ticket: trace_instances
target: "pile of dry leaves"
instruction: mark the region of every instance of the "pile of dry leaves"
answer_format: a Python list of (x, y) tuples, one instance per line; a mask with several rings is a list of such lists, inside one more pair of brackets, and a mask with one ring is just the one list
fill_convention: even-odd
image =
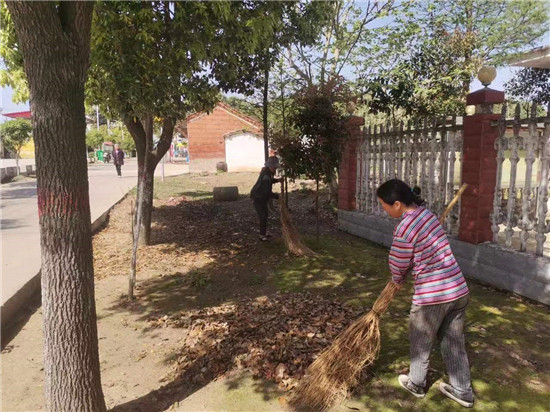
[(277, 382), (280, 389), (292, 389), (316, 356), (347, 326), (365, 311), (309, 294), (277, 294), (270, 298), (242, 299), (234, 303), (200, 310), (183, 312), (178, 316), (150, 320), (151, 324), (161, 327), (166, 326), (185, 327), (189, 332), (174, 365), (174, 374), (197, 383), (205, 383), (235, 369), (248, 369), (254, 376)]

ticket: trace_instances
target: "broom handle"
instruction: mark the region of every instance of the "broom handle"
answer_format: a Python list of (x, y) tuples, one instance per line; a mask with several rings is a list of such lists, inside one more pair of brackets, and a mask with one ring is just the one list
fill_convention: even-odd
[(440, 218), (440, 223), (443, 225), (448, 214), (454, 206), (457, 203), (461, 196), (468, 186), (468, 184), (464, 183), (460, 188), (457, 193), (447, 207), (443, 213)]

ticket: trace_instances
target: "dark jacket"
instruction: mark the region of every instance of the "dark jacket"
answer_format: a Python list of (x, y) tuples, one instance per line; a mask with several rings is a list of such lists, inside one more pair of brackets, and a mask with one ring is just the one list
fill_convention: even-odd
[(124, 153), (120, 148), (118, 152), (114, 151), (112, 152), (113, 156), (113, 161), (115, 165), (124, 165)]
[(278, 181), (278, 179), (275, 179), (273, 174), (269, 168), (264, 167), (261, 171), (258, 179), (256, 183), (253, 187), (251, 191), (251, 198), (256, 202), (267, 202), (271, 198), (278, 199), (280, 196), (272, 191), (272, 185)]

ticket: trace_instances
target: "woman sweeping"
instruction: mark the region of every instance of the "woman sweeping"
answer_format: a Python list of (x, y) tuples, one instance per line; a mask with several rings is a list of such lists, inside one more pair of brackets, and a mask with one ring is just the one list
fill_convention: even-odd
[(255, 209), (258, 215), (260, 223), (260, 241), (268, 241), (267, 227), (268, 217), (268, 203), (270, 199), (277, 199), (279, 198), (278, 194), (272, 192), (272, 186), (273, 184), (281, 181), (283, 179), (275, 179), (274, 176), (276, 171), (280, 166), (278, 158), (275, 156), (270, 156), (261, 171), (257, 181), (251, 190), (250, 195), (253, 201)]
[(395, 283), (401, 287), (409, 271), (414, 278), (414, 293), (409, 322), (410, 355), (411, 359), (409, 375), (399, 375), (398, 380), (400, 385), (417, 398), (423, 398), (426, 394), (425, 390), (430, 354), (435, 342), (439, 339), (442, 355), (448, 371), (450, 384), (441, 383), (439, 388), (442, 393), (465, 407), (473, 407), (474, 399), (471, 383), (469, 366), (463, 330), (469, 295), (467, 284), (451, 250), (447, 237), (436, 216), (421, 205), (425, 202), (420, 198), (420, 188), (411, 189), (406, 183), (396, 179), (383, 183), (377, 190), (378, 200), (383, 209), (392, 217), (402, 219), (395, 230), (389, 258), (389, 266)]

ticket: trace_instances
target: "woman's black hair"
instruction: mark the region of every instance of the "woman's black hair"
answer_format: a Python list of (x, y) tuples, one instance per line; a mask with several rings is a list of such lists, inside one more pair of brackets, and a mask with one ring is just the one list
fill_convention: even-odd
[(387, 204), (392, 205), (398, 200), (407, 206), (409, 206), (413, 203), (419, 206), (424, 205), (424, 200), (420, 197), (421, 189), (417, 186), (412, 188), (401, 180), (397, 179), (391, 179), (382, 184), (377, 190), (377, 196)]

